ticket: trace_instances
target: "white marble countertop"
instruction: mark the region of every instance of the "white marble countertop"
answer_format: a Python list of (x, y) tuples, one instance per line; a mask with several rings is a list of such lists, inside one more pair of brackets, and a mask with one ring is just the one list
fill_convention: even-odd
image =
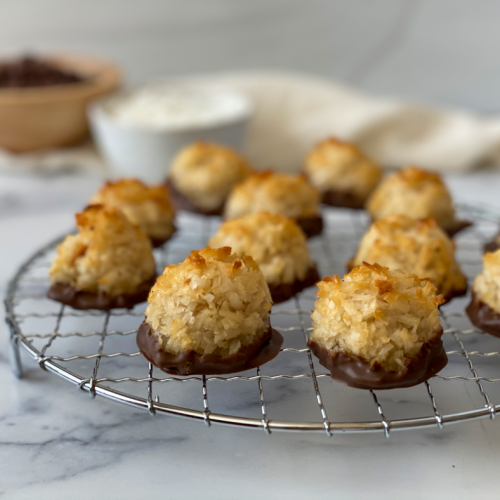
[[(500, 422), (484, 420), (434, 429), (393, 433), (388, 440), (381, 434), (323, 436), (319, 435), (276, 434), (214, 426), (162, 416), (151, 418), (147, 413), (90, 396), (26, 360), (26, 375), (21, 381), (12, 376), (7, 357), (8, 333), (5, 324), (0, 322), (0, 497), (8, 499), (49, 499), (121, 498), (238, 499), (385, 498), (493, 499), (499, 497)], [(164, 76), (223, 70), (276, 68), (303, 71), (335, 78), (364, 90), (490, 113), (498, 112), (500, 72), (494, 70), (499, 4), (494, 2), (391, 0), (380, 2), (355, 2), (351, 0), (277, 1), (255, 0), (251, 2), (147, 0), (124, 6), (120, 0), (90, 0), (83, 2), (56, 0), (27, 1), (4, 0), (0, 19), (2, 51), (61, 50), (100, 54), (122, 63), (131, 84)], [(38, 247), (73, 226), (73, 213), (81, 208), (100, 182), (96, 176), (0, 177), (0, 288), (2, 292), (17, 266)], [(500, 206), (499, 173), (481, 172), (447, 179), (458, 200)]]
[[(20, 381), (11, 374), (6, 353), (8, 336), (6, 327), (2, 324), (0, 333), (0, 497), (14, 499), (142, 498), (155, 495), (167, 498), (277, 498), (292, 499), (315, 498), (325, 494), (339, 498), (438, 498), (458, 500), (464, 498), (495, 498), (500, 488), (500, 478), (497, 472), (500, 455), (500, 422), (484, 420), (445, 427), (442, 431), (434, 429), (393, 433), (388, 440), (381, 434), (324, 436), (276, 433), (268, 437), (262, 432), (214, 426), (207, 428), (200, 423), (162, 416), (152, 418), (146, 413), (99, 398), (95, 399), (27, 360), (25, 377)], [(0, 177), (0, 232), (2, 236), (0, 267), (0, 285), (2, 292), (17, 266), (39, 246), (71, 227), (73, 213), (81, 207), (100, 181), (96, 176), (69, 176), (37, 177)], [(500, 208), (500, 200), (497, 195), (500, 175), (490, 171), (447, 179), (458, 200), (485, 203)]]

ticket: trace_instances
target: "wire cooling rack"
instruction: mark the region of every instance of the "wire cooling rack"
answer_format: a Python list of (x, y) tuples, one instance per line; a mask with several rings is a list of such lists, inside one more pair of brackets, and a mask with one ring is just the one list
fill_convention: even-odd
[[(443, 339), (449, 358), (449, 366), (428, 382), (412, 388), (383, 391), (366, 391), (349, 388), (332, 380), (306, 346), (310, 325), (310, 313), (314, 306), (316, 287), (303, 291), (299, 296), (273, 308), (271, 318), (272, 326), (284, 335), (285, 341), (278, 357), (260, 368), (228, 376), (169, 376), (152, 365), (139, 353), (135, 343), (135, 331), (143, 319), (145, 303), (131, 310), (95, 311), (78, 311), (45, 298), (48, 287), (48, 270), (60, 238), (39, 250), (19, 269), (9, 285), (6, 300), (7, 321), (11, 330), (11, 354), (13, 370), (22, 377), (21, 350), (38, 363), (39, 367), (61, 377), (93, 396), (97, 395), (157, 414), (166, 414), (202, 421), (207, 425), (222, 424), (263, 430), (268, 434), (275, 431), (303, 431), (327, 433), (381, 431), (388, 437), (391, 430), (437, 426), (486, 417), (493, 419), (500, 408), (500, 339), (482, 333), (471, 325), (464, 313), (469, 297), (459, 298), (442, 307)], [(310, 249), (322, 275), (344, 274), (346, 263), (353, 254), (368, 225), (367, 216), (363, 212), (328, 208), (324, 210), (325, 230), (322, 236), (310, 240)], [(497, 233), (500, 215), (484, 208), (460, 206), (460, 214), (475, 224), (457, 236), (457, 257), (470, 284), (482, 266), (482, 246)], [(159, 271), (166, 265), (182, 261), (194, 249), (202, 248), (221, 221), (180, 212), (177, 234), (164, 248), (156, 252)]]

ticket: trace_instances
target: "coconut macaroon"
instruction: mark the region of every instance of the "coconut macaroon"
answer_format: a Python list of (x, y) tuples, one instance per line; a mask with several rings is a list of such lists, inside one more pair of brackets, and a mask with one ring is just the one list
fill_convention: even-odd
[(375, 190), (368, 200), (366, 207), (373, 220), (378, 220), (389, 215), (406, 215), (416, 219), (433, 218), (451, 236), (471, 224), (466, 221), (461, 221), (456, 218), (455, 210), (450, 193), (439, 175), (416, 167), (409, 167), (398, 171), (384, 179)]
[(93, 197), (90, 203), (103, 205), (120, 209), (130, 221), (149, 237), (153, 246), (157, 247), (163, 245), (172, 235), (175, 231), (174, 220), (175, 212), (169, 198), (168, 193), (164, 186), (148, 186), (139, 180), (132, 178), (126, 178), (113, 182), (107, 182)]
[(321, 233), (323, 226), (323, 222), (319, 212), (320, 194), (315, 188), (311, 186), (304, 175), (284, 174), (267, 171), (253, 174), (234, 188), (227, 201), (224, 215), (226, 219), (232, 219), (258, 212), (266, 212), (283, 215), (288, 218), (295, 219), (306, 235), (311, 237)]
[(316, 145), (306, 158), (305, 167), (305, 172), (311, 184), (321, 192), (323, 202), (332, 206), (360, 209), (364, 208), (365, 202), (380, 181), (382, 174), (382, 170), (379, 165), (364, 155), (362, 151), (353, 144), (341, 141), (334, 138), (329, 138)]
[(405, 270), (422, 278), (428, 278), (434, 285), (446, 301), (465, 294), (467, 290), (467, 281), (454, 257), (455, 244), (443, 231), (433, 219), (416, 220), (403, 215), (392, 215), (374, 222), (362, 239), (354, 257), (349, 263), (350, 269), (365, 262), (373, 264), (377, 263), (388, 268)]
[(286, 301), (304, 289), (315, 284), (320, 279), (315, 265), (311, 260), (305, 235), (296, 222), (279, 214), (270, 214), (266, 212), (259, 212), (228, 221), (221, 225), (216, 234), (210, 239), (209, 244), (213, 249), (226, 246), (231, 247), (233, 252), (239, 256), (250, 255), (259, 266), (267, 282), (274, 303)]
[(152, 289), (148, 299), (150, 303), (146, 311), (146, 317), (137, 333), (137, 343), (142, 354), (156, 366), (166, 372), (179, 375), (232, 373), (256, 367), (274, 358), (279, 351), (284, 338), (270, 326), (271, 297), (263, 275), (257, 264), (250, 256), (239, 257), (231, 252), (231, 248), (212, 249), (208, 247), (194, 252), (183, 262), (177, 265), (167, 266)]
[(227, 198), (233, 187), (251, 173), (251, 168), (244, 159), (231, 149), (214, 144), (200, 142), (189, 146), (182, 150), (175, 158), (172, 165), (167, 183), (172, 198), (177, 208), (205, 215), (221, 215)]
[(155, 263), (150, 242), (147, 236), (134, 226), (120, 210), (100, 205), (90, 205), (81, 213), (75, 215), (79, 233), (67, 236), (57, 249), (57, 255), (50, 269), (51, 286), (48, 293), (48, 297), (78, 309), (94, 309), (109, 310), (116, 307), (132, 308), (135, 304), (145, 301), (156, 278)]
[(441, 370), (448, 362), (441, 340), (442, 330), (438, 314), (438, 307), (442, 302), (442, 297), (436, 294), (436, 289), (429, 280), (421, 280), (417, 276), (401, 270), (390, 270), (379, 265), (364, 264), (353, 269), (342, 281), (339, 277), (325, 278), (319, 284), (318, 299), (312, 314), (313, 326), (308, 345), (323, 366), (329, 369), (333, 378), (352, 387), (367, 389), (385, 389), (411, 386), (423, 382)]
[(475, 278), (472, 288), (472, 299), (466, 311), (472, 323), (480, 329), (495, 336), (500, 337), (500, 249), (492, 253), (486, 253), (483, 258), (483, 269), (479, 275)]

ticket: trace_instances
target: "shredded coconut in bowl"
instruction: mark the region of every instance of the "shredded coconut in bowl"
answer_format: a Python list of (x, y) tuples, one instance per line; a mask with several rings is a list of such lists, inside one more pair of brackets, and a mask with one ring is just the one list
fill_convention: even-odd
[(250, 108), (249, 102), (244, 96), (229, 89), (198, 88), (176, 84), (153, 84), (117, 96), (109, 100), (104, 107), (105, 111), (117, 121), (125, 125), (137, 126), (154, 129), (175, 128), (184, 128), (196, 126), (207, 126), (222, 122), (230, 121), (248, 113)]

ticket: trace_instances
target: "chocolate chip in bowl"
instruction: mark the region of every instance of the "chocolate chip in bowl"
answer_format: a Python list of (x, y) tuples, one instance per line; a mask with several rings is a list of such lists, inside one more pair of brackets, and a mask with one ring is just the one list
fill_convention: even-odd
[(67, 146), (77, 143), (88, 137), (89, 130), (86, 113), (87, 104), (92, 100), (107, 94), (116, 89), (120, 82), (120, 73), (115, 64), (85, 55), (41, 55), (36, 58), (7, 59), (0, 62), (0, 147), (12, 152), (20, 153)]
[(14, 88), (41, 87), (81, 83), (91, 78), (91, 76), (84, 76), (45, 60), (29, 56), (26, 56), (21, 59), (8, 62), (0, 65), (0, 88)]

